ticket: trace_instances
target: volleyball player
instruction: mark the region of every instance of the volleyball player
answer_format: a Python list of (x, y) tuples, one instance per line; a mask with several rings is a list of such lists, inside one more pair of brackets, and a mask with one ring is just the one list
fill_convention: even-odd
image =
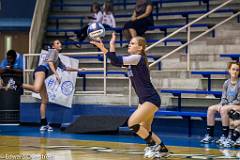
[(139, 99), (139, 104), (137, 109), (130, 117), (128, 121), (128, 125), (129, 129), (133, 131), (140, 137), (146, 141), (147, 145), (145, 152), (144, 157), (149, 158), (156, 158), (165, 156), (168, 154), (168, 150), (164, 144), (156, 134), (151, 131), (151, 126), (154, 116), (154, 114), (160, 107), (161, 100), (157, 92), (154, 88), (151, 82), (150, 77), (150, 70), (149, 72), (147, 57), (145, 51), (146, 43), (144, 37), (136, 37), (132, 38), (129, 44), (128, 50), (129, 56), (117, 56), (115, 53), (115, 42), (116, 38), (115, 33), (112, 33), (112, 37), (110, 43), (110, 50), (106, 49), (104, 45), (101, 40), (99, 41), (91, 41), (91, 43), (95, 45), (111, 60), (111, 64), (119, 67), (124, 66), (128, 66), (128, 74), (131, 80), (134, 89)]
[(35, 70), (33, 74), (34, 78), (34, 82), (33, 85), (28, 84), (24, 84), (21, 86), (25, 89), (38, 93), (40, 93), (41, 101), (40, 108), (41, 124), (40, 131), (53, 131), (53, 129), (48, 123), (46, 116), (46, 109), (48, 101), (48, 96), (46, 88), (45, 83), (44, 84), (46, 78), (51, 75), (54, 74), (59, 84), (61, 83), (61, 79), (59, 75), (56, 70), (58, 66), (59, 67), (64, 70), (69, 71), (74, 71), (78, 72), (82, 69), (75, 69), (67, 67), (62, 63), (58, 55), (59, 53), (62, 49), (62, 45), (60, 41), (58, 40), (54, 40), (51, 44), (52, 49), (49, 49), (49, 54), (47, 59), (43, 61), (43, 63), (38, 66)]

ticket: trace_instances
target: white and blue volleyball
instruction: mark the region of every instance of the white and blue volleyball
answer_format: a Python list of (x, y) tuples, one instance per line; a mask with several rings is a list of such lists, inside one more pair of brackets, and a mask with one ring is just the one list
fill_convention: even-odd
[(104, 26), (100, 23), (94, 23), (90, 24), (87, 30), (87, 33), (90, 39), (94, 40), (98, 40), (103, 37), (105, 36), (105, 30)]

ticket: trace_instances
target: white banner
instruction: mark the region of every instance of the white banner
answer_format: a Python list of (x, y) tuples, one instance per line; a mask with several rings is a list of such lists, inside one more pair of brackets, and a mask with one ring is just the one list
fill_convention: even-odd
[[(55, 74), (48, 77), (45, 81), (45, 84), (47, 89), (49, 101), (50, 102), (61, 105), (71, 108), (72, 106), (73, 96), (75, 89), (76, 80), (77, 76), (77, 72), (72, 72), (64, 71), (58, 67), (57, 70), (58, 73), (61, 79), (61, 83), (59, 84), (56, 80)], [(66, 67), (77, 68), (78, 68), (79, 61), (76, 59), (61, 55), (60, 53), (59, 56), (59, 57), (63, 63)], [(40, 60), (38, 61), (42, 61), (42, 58), (46, 58), (46, 53), (44, 50), (42, 53), (41, 51)], [(40, 95), (35, 93), (33, 93), (32, 96), (36, 98), (40, 99)], [(43, 56), (42, 54), (43, 52)]]

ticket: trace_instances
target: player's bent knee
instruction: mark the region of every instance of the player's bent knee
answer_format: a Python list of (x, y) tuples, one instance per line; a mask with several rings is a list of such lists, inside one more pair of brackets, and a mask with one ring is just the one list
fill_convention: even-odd
[(140, 128), (140, 124), (134, 124), (136, 125), (129, 126), (129, 129), (135, 132), (136, 134), (138, 132)]
[(208, 113), (211, 113), (209, 114), (214, 113), (216, 112), (216, 111), (215, 107), (211, 106), (213, 107), (209, 107), (208, 109)]

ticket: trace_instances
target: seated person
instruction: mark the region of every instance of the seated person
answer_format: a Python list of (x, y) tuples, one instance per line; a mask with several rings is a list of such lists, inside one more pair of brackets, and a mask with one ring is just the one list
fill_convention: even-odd
[(5, 78), (3, 78), (5, 73), (15, 73), (20, 74), (21, 79), (22, 79), (23, 65), (23, 58), (21, 54), (15, 52), (17, 51), (14, 50), (9, 50), (7, 53), (7, 57), (3, 59), (0, 65), (0, 76), (2, 76), (3, 80), (0, 77), (0, 87), (2, 88), (5, 82), (7, 85), (9, 78), (8, 76), (5, 80)]
[[(70, 38), (74, 41), (79, 42), (83, 42), (87, 37), (87, 30), (90, 24), (93, 23), (101, 23), (103, 18), (103, 13), (102, 13), (100, 4), (96, 2), (94, 2), (91, 6), (90, 10), (91, 12), (91, 16), (88, 16), (87, 18), (89, 21), (90, 22), (86, 25), (82, 27), (83, 28), (78, 31), (75, 31), (76, 37), (75, 37)], [(81, 45), (77, 44), (75, 45), (80, 48), (81, 48)]]
[(130, 21), (126, 22), (123, 29), (123, 32), (126, 39), (129, 40), (134, 37), (137, 36), (143, 36), (149, 26), (153, 26), (154, 25), (153, 14), (152, 16), (153, 7), (151, 1), (152, 0), (138, 0), (136, 1), (136, 5), (135, 7)]
[(214, 137), (213, 139), (214, 134), (215, 118), (215, 113), (220, 113), (222, 124), (222, 135), (220, 139), (215, 142), (220, 144), (218, 145), (222, 145), (228, 138), (229, 132), (231, 133), (233, 132), (233, 128), (229, 127), (229, 117), (228, 112), (232, 109), (236, 110), (240, 110), (240, 82), (239, 78), (240, 70), (240, 64), (237, 62), (230, 62), (228, 65), (228, 70), (230, 77), (229, 79), (224, 82), (223, 87), (223, 91), (222, 95), (221, 102), (215, 105), (213, 105), (208, 108), (207, 117), (207, 133), (203, 139), (202, 138), (201, 143), (210, 143), (215, 141)]
[(113, 6), (111, 2), (112, 1), (106, 0), (104, 3), (103, 10), (103, 14), (102, 23), (106, 30), (107, 29), (116, 28), (116, 23), (113, 13)]
[(239, 108), (235, 109), (231, 109), (228, 113), (230, 120), (230, 127), (234, 129), (233, 130), (231, 133), (228, 134), (232, 134), (228, 137), (229, 138), (222, 143), (222, 147), (227, 148), (229, 148), (235, 146), (239, 146), (240, 144), (240, 138), (239, 140), (240, 134), (240, 112)]
[(16, 71), (21, 72), (23, 71), (23, 59), (22, 55), (21, 55), (14, 50), (9, 50), (7, 53), (7, 57), (3, 59), (0, 65), (0, 73), (1, 75), (3, 71), (7, 69)]

